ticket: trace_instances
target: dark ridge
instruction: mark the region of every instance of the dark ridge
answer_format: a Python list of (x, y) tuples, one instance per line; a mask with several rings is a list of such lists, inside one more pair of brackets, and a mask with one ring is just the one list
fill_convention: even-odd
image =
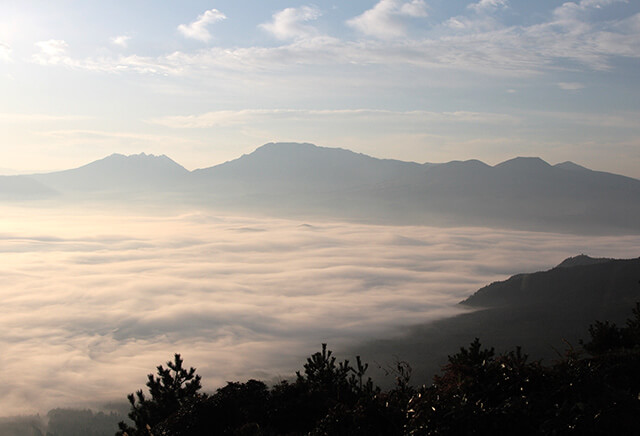
[(456, 316), (405, 329), (393, 338), (368, 342), (357, 347), (353, 351), (369, 361), (376, 361), (383, 367), (393, 364), (388, 355), (410, 363), (421, 362), (413, 367), (415, 380), (422, 382), (430, 380), (446, 362), (448, 356), (459, 350), (456, 344), (471, 342), (476, 337), (500, 351), (522, 346), (533, 359), (543, 359), (547, 362), (553, 361), (563, 355), (565, 350), (579, 347), (579, 339), (585, 339), (585, 333), (594, 320), (608, 320), (619, 325), (629, 316), (630, 310), (640, 298), (640, 258), (621, 260), (601, 260), (578, 256), (577, 264), (571, 267), (557, 267), (541, 272), (517, 274), (504, 281), (496, 282), (484, 287), (462, 302), (460, 307), (469, 310)]
[(569, 257), (556, 266), (556, 268), (565, 268), (569, 267), (589, 265), (607, 262), (614, 260), (610, 258), (592, 258), (585, 254), (581, 254), (573, 257)]

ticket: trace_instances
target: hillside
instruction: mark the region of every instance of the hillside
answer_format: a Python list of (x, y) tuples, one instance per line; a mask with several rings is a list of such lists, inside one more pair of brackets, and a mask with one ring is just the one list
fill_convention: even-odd
[(608, 320), (620, 323), (630, 315), (630, 310), (640, 298), (640, 258), (624, 260), (604, 259), (594, 259), (587, 256), (579, 256), (564, 261), (554, 268), (545, 271), (515, 275), (504, 281), (493, 283), (479, 290), (459, 304), (470, 311), (457, 316), (408, 329), (392, 339), (372, 342), (354, 350), (369, 361), (388, 362), (388, 356), (395, 356), (410, 363), (423, 362), (414, 368), (414, 383), (423, 383), (428, 381), (446, 361), (447, 356), (457, 351), (459, 344), (468, 344), (477, 336), (483, 343), (495, 346), (498, 351), (510, 349), (520, 344), (534, 359), (542, 358), (548, 362), (558, 358), (570, 346), (579, 347), (579, 339), (584, 339), (588, 326), (596, 320)]

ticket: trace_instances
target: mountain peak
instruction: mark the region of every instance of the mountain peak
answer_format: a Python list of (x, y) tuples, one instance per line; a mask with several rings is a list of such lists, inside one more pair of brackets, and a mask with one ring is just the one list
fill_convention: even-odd
[(552, 166), (542, 159), (538, 157), (518, 157), (508, 160), (494, 166), (494, 168), (508, 169), (519, 170), (536, 170), (552, 168), (550, 167)]
[(582, 166), (570, 161), (564, 161), (566, 162), (559, 163), (553, 166), (556, 168), (572, 171), (588, 171), (588, 169)]
[(148, 154), (144, 152), (139, 153), (127, 155), (119, 153), (113, 153), (101, 160), (108, 159), (133, 159), (131, 160), (140, 159), (147, 159), (154, 160), (152, 159), (172, 160), (162, 153), (162, 155)]
[(255, 151), (263, 151), (277, 149), (287, 149), (291, 150), (296, 149), (314, 149), (321, 148), (314, 144), (308, 143), (286, 142), (269, 142), (257, 148)]
[(183, 167), (164, 154), (160, 155), (149, 154), (143, 153), (127, 155), (118, 153), (114, 153), (104, 158), (92, 162), (82, 167), (100, 167), (116, 165), (117, 166), (135, 167), (141, 165), (147, 167), (154, 166), (160, 166), (166, 169), (170, 168), (175, 171), (180, 172), (187, 172), (187, 170)]
[(295, 154), (304, 156), (305, 153), (332, 153), (334, 154), (339, 153), (353, 155), (359, 154), (352, 151), (341, 148), (335, 148), (323, 147), (310, 143), (282, 142), (272, 142), (262, 145), (248, 155), (250, 156), (263, 156), (268, 154), (277, 156)]
[(144, 153), (129, 155), (114, 153), (111, 155), (74, 169), (38, 175), (33, 175), (37, 180), (54, 189), (63, 192), (91, 191), (138, 190), (143, 188), (154, 189), (161, 187), (174, 186), (188, 175), (189, 171), (165, 155), (158, 156)]
[(577, 266), (581, 266), (590, 265), (607, 262), (613, 260), (608, 258), (593, 258), (585, 254), (581, 254), (573, 257), (569, 257), (556, 266), (556, 268), (567, 268)]

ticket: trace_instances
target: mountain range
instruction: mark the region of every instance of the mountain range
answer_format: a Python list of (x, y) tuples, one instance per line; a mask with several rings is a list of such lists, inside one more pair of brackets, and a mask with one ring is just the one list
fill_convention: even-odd
[(258, 212), (290, 217), (325, 217), (387, 224), (462, 225), (504, 227), (534, 230), (585, 233), (636, 233), (640, 231), (640, 180), (614, 174), (590, 170), (571, 162), (551, 165), (539, 158), (519, 157), (491, 166), (477, 160), (457, 161), (439, 164), (410, 162), (375, 158), (343, 149), (321, 147), (304, 143), (269, 143), (240, 158), (211, 167), (189, 171), (168, 157), (143, 154), (128, 156), (115, 154), (75, 169), (43, 174), (0, 177), (0, 201), (50, 199), (60, 202), (79, 200), (146, 201), (171, 207), (196, 205), (237, 212)]
[(448, 356), (455, 353), (478, 337), (485, 347), (495, 347), (497, 352), (505, 352), (519, 346), (533, 359), (542, 359), (547, 363), (559, 358), (569, 349), (580, 350), (580, 339), (589, 340), (588, 326), (597, 320), (614, 322), (624, 326), (624, 320), (631, 317), (635, 302), (640, 301), (640, 259), (595, 259), (583, 254), (567, 259), (548, 271), (517, 274), (505, 280), (486, 285), (459, 304), (466, 312), (456, 316), (409, 328), (392, 339), (372, 341), (352, 351), (368, 361), (383, 362), (393, 355), (414, 365), (414, 383), (427, 383), (446, 361)]

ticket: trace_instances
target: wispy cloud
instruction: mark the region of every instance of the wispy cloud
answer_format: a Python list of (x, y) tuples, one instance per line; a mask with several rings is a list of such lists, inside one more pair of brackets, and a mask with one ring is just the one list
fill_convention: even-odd
[(286, 118), (294, 120), (302, 118), (317, 119), (334, 117), (356, 119), (384, 120), (384, 122), (395, 122), (402, 118), (407, 121), (454, 122), (487, 123), (515, 123), (520, 120), (513, 115), (503, 114), (460, 111), (456, 112), (406, 111), (398, 111), (367, 109), (327, 110), (273, 109), (255, 109), (234, 111), (227, 110), (210, 112), (198, 115), (182, 116), (170, 116), (151, 119), (147, 122), (173, 128), (205, 128), (253, 123), (261, 119), (281, 119)]
[(42, 65), (55, 65), (67, 63), (70, 59), (67, 53), (68, 45), (64, 40), (56, 40), (53, 39), (45, 41), (41, 41), (34, 43), (39, 50), (39, 52), (33, 55), (33, 61)]
[(0, 113), (0, 122), (20, 123), (24, 122), (24, 123), (56, 121), (73, 121), (90, 119), (93, 117), (82, 115), (61, 115), (39, 114), (30, 114), (8, 113)]
[(1, 41), (0, 42), (0, 61), (6, 62), (10, 62), (12, 61), (11, 54), (11, 46), (8, 44)]
[(213, 37), (209, 31), (208, 27), (210, 24), (218, 22), (227, 18), (225, 14), (216, 9), (211, 9), (206, 11), (193, 22), (189, 24), (182, 24), (178, 26), (178, 29), (185, 37), (198, 40), (205, 42), (209, 41)]
[[(572, 9), (604, 7), (604, 2), (580, 3), (567, 3), (557, 8), (547, 22), (525, 26), (505, 26), (492, 16), (474, 14), (449, 18), (442, 23), (448, 32), (438, 37), (426, 38), (395, 38), (407, 34), (404, 18), (424, 16), (427, 7), (421, 2), (403, 2), (396, 0), (382, 0), (371, 9), (347, 22), (354, 28), (378, 39), (346, 40), (320, 34), (309, 22), (318, 18), (320, 12), (314, 7), (289, 8), (274, 14), (272, 21), (261, 26), (279, 39), (289, 41), (278, 46), (222, 47), (214, 47), (192, 51), (178, 51), (155, 57), (137, 55), (78, 59), (70, 56), (66, 42), (59, 40), (37, 42), (40, 52), (33, 56), (34, 61), (46, 65), (62, 65), (72, 68), (115, 73), (130, 72), (165, 75), (200, 75), (204, 78), (214, 71), (271, 71), (286, 72), (295, 64), (297, 74), (340, 73), (355, 64), (370, 69), (400, 65), (427, 71), (447, 69), (478, 74), (520, 77), (577, 67), (598, 70), (609, 70), (615, 57), (640, 58), (640, 14), (614, 21), (592, 22)], [(197, 29), (207, 29), (198, 25), (193, 27), (194, 35), (206, 36)], [(495, 0), (482, 7), (503, 4)]]
[(477, 12), (484, 12), (484, 11), (507, 7), (508, 5), (508, 0), (481, 0), (476, 3), (472, 3), (467, 6), (468, 8), (476, 11)]
[(159, 142), (168, 138), (162, 135), (125, 132), (118, 131), (96, 130), (67, 129), (65, 130), (54, 130), (42, 132), (42, 135), (60, 138), (72, 138), (95, 139), (99, 138), (110, 139), (132, 139), (148, 141), (150, 143)]
[(126, 48), (131, 37), (127, 35), (121, 35), (110, 38), (111, 43), (118, 46), (125, 48)]
[(421, 0), (413, 0), (409, 2), (402, 2), (398, 0), (380, 0), (373, 8), (366, 11), (360, 15), (347, 21), (347, 24), (363, 34), (382, 39), (387, 39), (406, 36), (406, 24), (402, 21), (402, 17), (423, 17), (427, 16), (426, 4)]
[(560, 89), (572, 91), (583, 89), (585, 86), (584, 84), (576, 82), (560, 82), (556, 84)]
[(287, 8), (274, 14), (271, 22), (262, 24), (259, 26), (277, 38), (283, 40), (305, 38), (317, 35), (318, 33), (314, 27), (304, 23), (315, 20), (321, 16), (321, 12), (317, 7), (311, 6), (304, 6), (297, 8)]

